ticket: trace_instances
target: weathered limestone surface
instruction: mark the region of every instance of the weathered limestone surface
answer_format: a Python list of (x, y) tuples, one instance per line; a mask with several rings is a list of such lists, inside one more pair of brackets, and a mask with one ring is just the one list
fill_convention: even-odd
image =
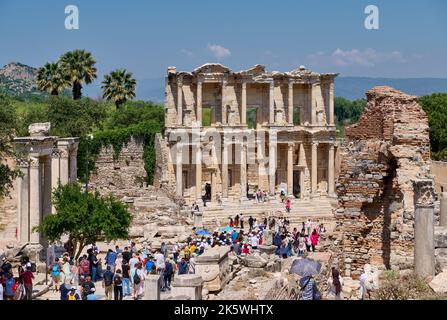
[(172, 286), (172, 297), (183, 296), (187, 296), (191, 300), (202, 300), (203, 279), (200, 275), (192, 274), (187, 274), (183, 275), (177, 275), (174, 279)]
[(412, 181), (418, 179), (431, 179), (429, 172), (429, 149), (428, 119), (422, 108), (417, 102), (417, 96), (411, 96), (389, 87), (376, 87), (366, 93), (368, 101), (365, 110), (358, 123), (346, 128), (346, 140), (340, 150), (341, 163), (340, 172), (336, 186), (339, 199), (339, 207), (336, 212), (343, 238), (340, 253), (343, 257), (340, 261), (340, 267), (347, 275), (358, 276), (364, 264), (368, 263), (382, 267), (400, 269), (412, 268), (414, 229), (414, 190)]
[(199, 256), (195, 259), (196, 263), (195, 267), (196, 273), (201, 276), (204, 282), (203, 285), (204, 289), (206, 289), (210, 292), (214, 292), (219, 291), (224, 288), (227, 283), (230, 279), (230, 272), (231, 270), (229, 262), (228, 253), (228, 249), (225, 247), (216, 246), (206, 250), (203, 254)]

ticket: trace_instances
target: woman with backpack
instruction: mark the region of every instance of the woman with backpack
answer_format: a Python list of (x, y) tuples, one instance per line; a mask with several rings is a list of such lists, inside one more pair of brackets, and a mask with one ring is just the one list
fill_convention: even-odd
[(311, 275), (307, 275), (307, 276), (302, 277), (299, 282), (299, 286), (301, 291), (300, 296), (300, 300), (321, 300), (321, 295), (319, 291), (315, 280)]
[(131, 270), (131, 278), (133, 286), (133, 295), (135, 300), (137, 300), (141, 298), (144, 294), (144, 285), (145, 275), (142, 268), (142, 264), (140, 262), (136, 264), (136, 268), (132, 269)]
[(55, 258), (55, 262), (52, 264), (50, 268), (52, 281), (53, 290), (54, 292), (58, 292), (59, 290), (60, 277), (61, 269), (59, 261), (59, 258)]

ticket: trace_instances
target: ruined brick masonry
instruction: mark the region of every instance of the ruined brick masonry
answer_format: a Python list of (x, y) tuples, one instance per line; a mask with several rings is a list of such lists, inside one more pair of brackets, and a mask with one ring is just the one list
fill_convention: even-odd
[(341, 160), (340, 174), (336, 186), (340, 207), (335, 211), (341, 235), (339, 249), (339, 266), (347, 276), (359, 277), (366, 262), (383, 268), (400, 269), (413, 269), (414, 205), (412, 179), (432, 179), (429, 173), (430, 155), (428, 117), (417, 102), (417, 96), (411, 96), (389, 87), (376, 87), (367, 92), (367, 104), (365, 110), (358, 123), (346, 128), (346, 140), (340, 150)]

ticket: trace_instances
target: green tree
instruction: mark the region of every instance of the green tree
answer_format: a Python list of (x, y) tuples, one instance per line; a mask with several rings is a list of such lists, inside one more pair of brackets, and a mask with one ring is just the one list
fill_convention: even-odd
[[(17, 127), (17, 118), (15, 110), (7, 96), (0, 94), (0, 160), (3, 160), (7, 158), (14, 158), (14, 153), (11, 142), (14, 136), (16, 125)], [(0, 161), (0, 198), (7, 196), (15, 178), (19, 175), (19, 171), (11, 168), (6, 162)]]
[(110, 241), (128, 238), (128, 231), (132, 218), (130, 213), (125, 205), (111, 196), (103, 197), (97, 193), (83, 192), (77, 183), (57, 187), (53, 194), (53, 201), (57, 214), (53, 215), (47, 215), (39, 226), (35, 226), (34, 230), (41, 232), (52, 242), (57, 241), (64, 235), (68, 235), (69, 239), (74, 245), (74, 252), (70, 253), (77, 259), (86, 245), (100, 241)]
[(436, 160), (447, 160), (447, 93), (436, 93), (431, 95), (420, 97), (419, 102), (427, 114), (429, 120), (430, 134), (430, 141), (432, 154), (432, 158)]
[(97, 76), (96, 74), (97, 70), (94, 66), (96, 62), (92, 56), (91, 53), (84, 50), (77, 49), (73, 51), (67, 52), (61, 56), (60, 61), (61, 67), (64, 73), (68, 78), (72, 85), (72, 89), (73, 99), (76, 100), (80, 99), (82, 96), (82, 83), (90, 84)]
[(105, 75), (102, 84), (101, 88), (103, 89), (103, 98), (114, 101), (117, 109), (124, 103), (128, 100), (135, 98), (136, 80), (132, 77), (132, 73), (128, 72), (124, 69), (120, 69), (113, 71), (109, 74)]
[(37, 70), (37, 74), (36, 78), (37, 86), (40, 91), (44, 91), (48, 92), (52, 95), (59, 95), (65, 88), (69, 86), (69, 82), (67, 78), (62, 71), (60, 67), (59, 63), (46, 63), (45, 65)]

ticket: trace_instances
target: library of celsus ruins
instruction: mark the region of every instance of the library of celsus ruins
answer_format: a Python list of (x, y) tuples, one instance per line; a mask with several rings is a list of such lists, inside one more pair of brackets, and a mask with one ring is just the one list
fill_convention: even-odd
[(335, 177), (336, 130), (334, 122), (334, 73), (319, 74), (311, 71), (302, 66), (289, 72), (267, 71), (263, 65), (256, 65), (250, 69), (236, 72), (220, 64), (207, 63), (189, 72), (177, 71), (174, 66), (167, 69), (165, 97), (165, 136), (157, 142), (164, 151), (157, 161), (157, 170), (161, 171), (154, 184), (175, 186), (175, 193), (190, 202), (200, 199), (207, 193), (211, 195), (211, 200), (234, 201), (244, 200), (260, 188), (272, 195), (283, 191), (298, 198), (335, 197), (334, 183)]

